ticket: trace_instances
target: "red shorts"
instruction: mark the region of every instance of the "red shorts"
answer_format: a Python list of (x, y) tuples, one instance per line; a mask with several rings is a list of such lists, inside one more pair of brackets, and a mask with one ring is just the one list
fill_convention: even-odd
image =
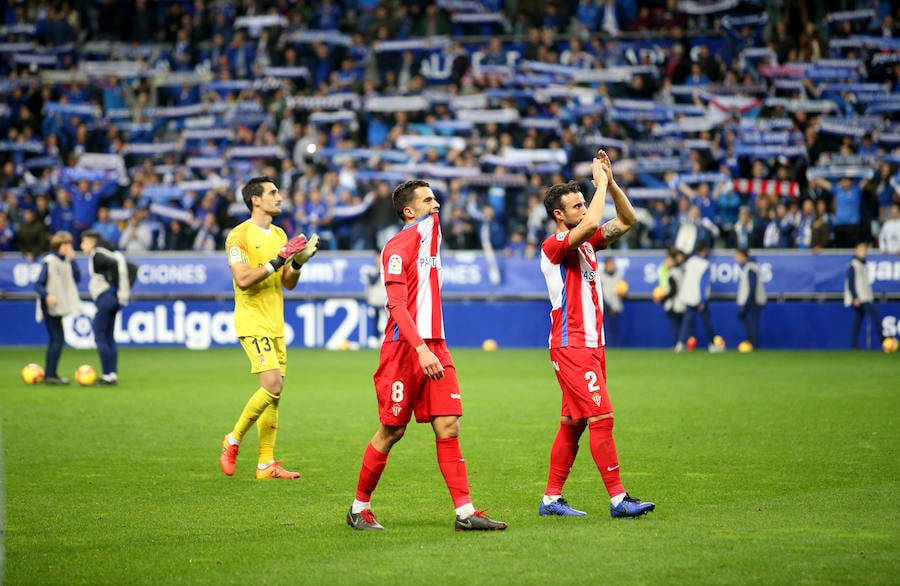
[(417, 423), (428, 423), (432, 417), (449, 415), (462, 417), (462, 406), (458, 380), (451, 356), (444, 340), (426, 340), (427, 345), (440, 361), (444, 369), (444, 377), (435, 381), (427, 377), (421, 367), (415, 349), (403, 341), (387, 341), (382, 345), (378, 368), (373, 377), (377, 397), (380, 422), (387, 426), (404, 426), (408, 424), (414, 411)]
[(596, 348), (576, 347), (550, 348), (550, 358), (562, 392), (561, 415), (576, 419), (582, 419), (611, 413), (613, 409), (610, 401), (606, 382), (605, 349), (601, 347)]

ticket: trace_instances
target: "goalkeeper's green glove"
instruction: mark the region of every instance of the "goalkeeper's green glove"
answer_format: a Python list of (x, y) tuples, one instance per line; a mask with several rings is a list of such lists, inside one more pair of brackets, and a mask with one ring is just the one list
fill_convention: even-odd
[(301, 250), (293, 255), (291, 265), (293, 271), (298, 272), (301, 268), (317, 251), (319, 240), (319, 236), (315, 233), (306, 243), (305, 247)]

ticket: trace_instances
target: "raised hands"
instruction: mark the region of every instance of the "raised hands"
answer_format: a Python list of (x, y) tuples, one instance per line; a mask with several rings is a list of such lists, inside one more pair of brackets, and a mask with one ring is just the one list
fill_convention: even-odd
[(609, 161), (608, 157), (604, 151), (600, 150), (598, 153), (598, 157), (593, 159), (592, 164), (592, 182), (597, 189), (604, 189), (607, 187), (611, 174)]

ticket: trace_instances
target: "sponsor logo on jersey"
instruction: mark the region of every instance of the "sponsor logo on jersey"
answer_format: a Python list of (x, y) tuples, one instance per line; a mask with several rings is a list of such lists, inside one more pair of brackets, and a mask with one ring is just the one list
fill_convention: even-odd
[(387, 274), (400, 275), (402, 272), (402, 260), (399, 254), (394, 254), (389, 257), (387, 264)]
[(426, 257), (419, 258), (419, 263), (420, 267), (440, 268), (440, 259), (436, 256), (430, 256)]

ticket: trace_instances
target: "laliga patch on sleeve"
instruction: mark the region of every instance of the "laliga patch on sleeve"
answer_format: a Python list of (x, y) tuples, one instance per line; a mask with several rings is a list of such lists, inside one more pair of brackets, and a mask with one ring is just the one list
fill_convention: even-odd
[(556, 235), (556, 239), (559, 241), (563, 241), (568, 233), (569, 232), (562, 232), (557, 234)]
[(400, 255), (394, 254), (389, 257), (387, 264), (387, 273), (394, 275), (400, 275), (402, 272), (402, 260)]
[(232, 246), (229, 250), (229, 264), (239, 263), (242, 262), (242, 254), (240, 248), (237, 246)]

